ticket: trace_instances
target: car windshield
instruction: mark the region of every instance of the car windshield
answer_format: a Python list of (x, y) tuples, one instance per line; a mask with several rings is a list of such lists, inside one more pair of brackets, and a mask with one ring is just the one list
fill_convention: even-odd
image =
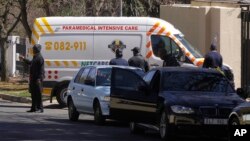
[(96, 82), (96, 86), (110, 86), (111, 78), (111, 68), (99, 68), (97, 71)]
[(186, 47), (195, 58), (203, 58), (203, 57), (198, 49), (194, 48), (187, 40), (178, 34), (175, 35), (180, 42)]
[(234, 92), (234, 91), (229, 83), (226, 79), (226, 78), (219, 74), (214, 73), (196, 72), (164, 72), (163, 74), (162, 89), (165, 91), (195, 91), (214, 92), (221, 92), (230, 93)]

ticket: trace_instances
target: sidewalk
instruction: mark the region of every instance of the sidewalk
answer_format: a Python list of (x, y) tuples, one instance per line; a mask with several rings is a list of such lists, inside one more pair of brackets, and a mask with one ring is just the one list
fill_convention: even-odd
[[(26, 103), (31, 103), (31, 98), (29, 97), (20, 97), (6, 94), (2, 94), (0, 91), (0, 98), (4, 100), (13, 101), (11, 102)], [(48, 99), (43, 99), (43, 103), (44, 102), (50, 103), (50, 100)], [(55, 103), (57, 104), (57, 100), (53, 99), (52, 102), (52, 103), (56, 104)]]
[(13, 102), (26, 103), (31, 103), (31, 98), (24, 97), (20, 97), (6, 94), (2, 94), (0, 91), (0, 98), (2, 98), (4, 100), (8, 100)]

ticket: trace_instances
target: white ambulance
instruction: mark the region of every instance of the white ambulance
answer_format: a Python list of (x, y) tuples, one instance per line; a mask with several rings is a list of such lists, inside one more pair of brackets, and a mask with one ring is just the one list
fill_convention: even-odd
[(55, 96), (61, 106), (65, 104), (63, 100), (66, 93), (68, 84), (76, 72), (81, 66), (98, 64), (105, 65), (109, 63), (110, 59), (115, 57), (114, 51), (119, 47), (123, 50), (123, 56), (126, 60), (133, 56), (131, 49), (138, 46), (141, 50), (141, 54), (148, 60), (150, 67), (162, 66), (163, 61), (158, 56), (159, 43), (163, 43), (167, 53), (175, 55), (179, 61), (186, 65), (202, 66), (204, 60), (201, 54), (185, 40), (181, 32), (168, 22), (160, 19), (147, 17), (42, 17), (35, 20), (32, 32), (31, 44), (27, 48), (27, 57), (32, 59), (32, 46), (37, 43), (42, 44), (42, 54), (45, 60), (45, 76), (43, 93), (52, 97)]

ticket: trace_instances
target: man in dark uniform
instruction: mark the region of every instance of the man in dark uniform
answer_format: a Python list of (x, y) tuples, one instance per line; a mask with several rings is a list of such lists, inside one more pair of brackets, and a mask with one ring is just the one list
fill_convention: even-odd
[(133, 51), (133, 57), (131, 57), (128, 61), (129, 66), (131, 66), (138, 67), (142, 69), (146, 72), (149, 70), (149, 66), (148, 63), (143, 57), (140, 53), (140, 51), (139, 47), (135, 47), (130, 51)]
[(41, 50), (41, 45), (39, 44), (35, 44), (33, 47), (33, 53), (34, 55), (32, 60), (25, 59), (23, 56), (20, 56), (20, 60), (22, 60), (26, 63), (30, 65), (29, 85), (29, 92), (31, 93), (32, 103), (31, 109), (28, 111), (26, 112), (37, 112), (41, 113), (43, 112), (42, 93), (42, 82), (44, 78), (44, 59), (41, 54), (40, 52)]
[(115, 54), (116, 52), (116, 58), (111, 59), (109, 65), (117, 65), (128, 66), (128, 64), (127, 60), (123, 59), (122, 56), (123, 56), (122, 51), (121, 49), (116, 49)]
[(223, 61), (222, 57), (219, 52), (217, 52), (216, 46), (213, 44), (211, 44), (210, 49), (211, 51), (205, 55), (205, 59), (203, 64), (203, 68), (222, 68)]

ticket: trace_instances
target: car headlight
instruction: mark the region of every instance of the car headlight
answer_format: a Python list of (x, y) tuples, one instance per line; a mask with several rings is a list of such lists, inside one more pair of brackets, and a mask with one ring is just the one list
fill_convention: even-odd
[(250, 121), (250, 114), (246, 114), (241, 117), (243, 117), (243, 121)]
[(104, 97), (103, 96), (101, 100), (103, 101), (105, 101), (109, 102), (110, 100), (110, 96), (105, 96)]
[(171, 105), (171, 109), (174, 113), (183, 114), (190, 114), (194, 113), (194, 110), (192, 108), (178, 105), (173, 105), (172, 107)]

